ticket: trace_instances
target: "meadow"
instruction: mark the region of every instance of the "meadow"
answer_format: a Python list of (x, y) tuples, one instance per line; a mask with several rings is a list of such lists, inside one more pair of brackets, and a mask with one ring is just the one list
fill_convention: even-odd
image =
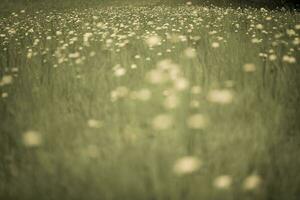
[(85, 8), (22, 10), (15, 11), (0, 19), (0, 200), (34, 199), (51, 200), (64, 199), (111, 200), (115, 199), (130, 200), (197, 200), (202, 199), (221, 200), (298, 200), (300, 196), (300, 126), (299, 122), (300, 82), (299, 54), (300, 44), (300, 14), (296, 11), (249, 8), (224, 8), (213, 6), (197, 6), (188, 4), (179, 6), (114, 6)]

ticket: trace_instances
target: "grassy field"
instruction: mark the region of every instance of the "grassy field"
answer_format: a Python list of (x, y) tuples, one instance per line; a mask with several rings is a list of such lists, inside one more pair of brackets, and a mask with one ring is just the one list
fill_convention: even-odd
[(51, 200), (67, 199), (108, 200), (112, 199), (133, 200), (197, 200), (201, 199), (212, 200), (298, 200), (300, 195), (300, 127), (299, 120), (300, 84), (299, 47), (300, 14), (292, 12), (249, 8), (238, 9), (186, 5), (174, 7), (161, 6), (135, 7), (131, 6), (83, 8), (59, 10), (19, 10), (0, 20), (0, 200), (34, 199)]

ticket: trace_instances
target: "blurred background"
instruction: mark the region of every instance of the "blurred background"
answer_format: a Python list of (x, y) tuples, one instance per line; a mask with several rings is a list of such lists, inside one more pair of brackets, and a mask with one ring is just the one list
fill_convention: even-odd
[(187, 2), (191, 2), (195, 5), (206, 5), (229, 6), (249, 6), (262, 7), (275, 8), (282, 7), (296, 9), (300, 9), (300, 4), (299, 0), (190, 0), (192, 1), (184, 0), (62, 0), (5, 0), (1, 0), (0, 8), (0, 12), (4, 12), (10, 10), (16, 10), (23, 7), (30, 8), (34, 7), (35, 8), (39, 7), (42, 8), (46, 6), (59, 9), (59, 8), (78, 7), (84, 7), (98, 5), (151, 5), (167, 5), (171, 6), (174, 5), (183, 4)]
[(200, 200), (300, 200), (300, 185), (300, 105), (300, 13), (295, 10), (299, 7), (296, 0), (83, 0), (0, 0), (0, 200), (61, 200), (100, 200)]

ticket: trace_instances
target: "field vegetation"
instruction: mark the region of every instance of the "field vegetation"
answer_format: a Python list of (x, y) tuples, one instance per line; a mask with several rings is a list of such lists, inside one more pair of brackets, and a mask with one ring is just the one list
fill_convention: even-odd
[(75, 7), (64, 9), (32, 8), (20, 6), (6, 12), (0, 20), (0, 199), (10, 200), (23, 199), (99, 199), (104, 200), (115, 199), (184, 200), (213, 199), (234, 200), (243, 199), (298, 200), (300, 195), (300, 137), (299, 111), (300, 93), (299, 39), (300, 17), (297, 11), (269, 10), (262, 8), (230, 8), (187, 4), (173, 6), (119, 6)]

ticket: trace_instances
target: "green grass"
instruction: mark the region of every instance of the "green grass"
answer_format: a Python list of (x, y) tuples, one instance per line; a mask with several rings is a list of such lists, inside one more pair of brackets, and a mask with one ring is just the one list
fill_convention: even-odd
[[(213, 7), (180, 6), (176, 7), (120, 7), (104, 8), (75, 8), (57, 11), (45, 10), (11, 14), (0, 20), (0, 142), (0, 199), (123, 199), (175, 200), (190, 199), (279, 199), (297, 200), (300, 194), (299, 158), (299, 85), (299, 23), (300, 15), (296, 13), (250, 9), (229, 9)], [(181, 174), (173, 167), (189, 155), (195, 163), (202, 162), (191, 173)], [(251, 189), (245, 189), (245, 179), (254, 174), (261, 181)], [(198, 113), (208, 122), (203, 127), (201, 119), (191, 122), (191, 117)], [(151, 49), (145, 41), (153, 34), (158, 35), (150, 37), (155, 46)], [(162, 80), (155, 84), (151, 83), (153, 73)], [(224, 185), (221, 189), (215, 183), (221, 175)], [(194, 129), (193, 124), (200, 125), (200, 129)], [(252, 43), (254, 37), (261, 42)], [(251, 72), (244, 69), (246, 63)], [(220, 96), (211, 96), (214, 91)], [(160, 116), (161, 121), (154, 121)], [(264, 53), (266, 58), (258, 55)], [(161, 68), (161, 61), (165, 61)]]

